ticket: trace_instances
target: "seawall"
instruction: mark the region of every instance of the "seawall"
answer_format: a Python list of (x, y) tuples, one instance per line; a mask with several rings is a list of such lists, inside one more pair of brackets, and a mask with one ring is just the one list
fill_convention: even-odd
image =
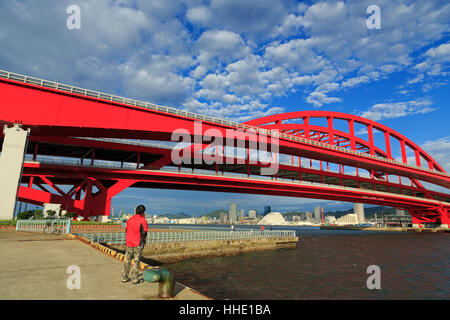
[[(235, 255), (248, 252), (268, 250), (274, 250), (282, 248), (295, 248), (298, 241), (298, 237), (281, 237), (279, 238), (247, 239), (233, 240), (207, 241), (189, 241), (162, 243), (150, 243), (145, 246), (142, 255), (146, 258), (162, 263), (173, 263), (192, 258), (207, 257), (213, 257)], [(125, 245), (106, 244), (111, 248), (121, 251), (125, 251)]]

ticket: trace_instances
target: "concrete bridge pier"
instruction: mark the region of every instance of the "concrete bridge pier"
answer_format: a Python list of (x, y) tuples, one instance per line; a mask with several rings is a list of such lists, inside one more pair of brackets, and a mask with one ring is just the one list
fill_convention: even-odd
[(15, 124), (10, 129), (6, 124), (3, 129), (4, 138), (0, 160), (0, 219), (13, 219), (21, 178), (26, 149), (30, 130), (23, 130), (19, 124)]
[(354, 213), (357, 215), (358, 223), (363, 223), (365, 222), (364, 205), (363, 203), (354, 203)]

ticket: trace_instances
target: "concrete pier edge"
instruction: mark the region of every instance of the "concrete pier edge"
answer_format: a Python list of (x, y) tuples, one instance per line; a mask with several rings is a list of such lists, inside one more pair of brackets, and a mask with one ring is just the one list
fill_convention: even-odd
[[(73, 240), (77, 240), (84, 243), (101, 252), (124, 263), (125, 259), (125, 255), (107, 247), (93, 241), (87, 239), (83, 237), (71, 234), (66, 234), (65, 236)], [(179, 285), (190, 291), (195, 294), (202, 296), (208, 300), (213, 300), (212, 298), (205, 295), (195, 290), (180, 283), (176, 282)], [(160, 267), (151, 266), (141, 261), (139, 268), (142, 272), (148, 269), (156, 269)], [(132, 264), (134, 264), (134, 260), (132, 260)]]

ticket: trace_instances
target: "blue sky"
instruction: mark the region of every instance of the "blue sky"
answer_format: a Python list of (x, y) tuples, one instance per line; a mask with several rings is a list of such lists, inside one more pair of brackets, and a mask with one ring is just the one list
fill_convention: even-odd
[[(310, 1), (306, 2), (265, 0), (117, 1), (98, 0), (94, 1), (11, 1), (0, 2), (0, 68), (6, 70), (210, 115), (242, 121), (277, 113), (301, 110), (328, 110), (356, 114), (378, 121), (408, 137), (432, 155), (446, 170), (450, 169), (449, 99), (450, 25), (450, 4), (445, 1)], [(129, 189), (113, 199), (113, 207), (129, 209), (139, 202), (146, 204), (153, 211), (199, 213), (226, 207), (234, 199), (242, 209), (261, 209), (267, 204), (280, 211), (309, 209), (319, 202), (312, 200), (199, 192)], [(381, 11), (381, 29), (367, 29), (366, 20), (371, 15), (366, 12), (368, 5), (378, 5)], [(81, 29), (68, 29), (66, 23), (69, 16), (65, 11), (70, 4), (80, 7)], [(345, 207), (350, 205), (325, 201), (320, 203), (331, 209)]]

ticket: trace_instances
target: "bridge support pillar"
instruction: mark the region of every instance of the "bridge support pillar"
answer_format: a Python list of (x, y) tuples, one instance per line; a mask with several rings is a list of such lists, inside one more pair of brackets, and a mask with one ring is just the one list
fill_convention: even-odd
[(5, 125), (3, 130), (4, 136), (2, 151), (0, 158), (0, 219), (13, 219), (16, 205), (22, 172), (26, 148), (30, 130), (23, 130), (20, 125), (15, 124), (13, 127), (9, 128)]
[(357, 215), (358, 223), (364, 223), (365, 221), (364, 208), (364, 204), (362, 203), (354, 203), (354, 213)]
[(450, 211), (445, 209), (438, 209), (438, 210), (440, 217), (441, 223), (440, 227), (448, 229), (449, 228), (450, 220)]
[(414, 216), (412, 216), (412, 226), (413, 228), (417, 228), (421, 227), (421, 220), (418, 218)]

